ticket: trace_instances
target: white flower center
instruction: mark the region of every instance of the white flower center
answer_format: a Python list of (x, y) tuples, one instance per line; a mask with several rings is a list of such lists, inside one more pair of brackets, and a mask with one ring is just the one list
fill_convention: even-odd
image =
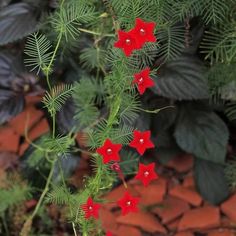
[(144, 174), (145, 177), (148, 177), (149, 176), (149, 172), (147, 171), (145, 171)]
[(143, 35), (145, 34), (145, 31), (142, 27), (140, 30), (140, 34)]
[(127, 45), (128, 43), (128, 46), (131, 42), (131, 40), (130, 39), (126, 39), (125, 41)]
[(144, 143), (144, 139), (142, 138), (140, 139), (139, 140), (140, 144), (143, 144)]
[(112, 149), (110, 148), (107, 149), (107, 153), (108, 155), (112, 154)]
[(138, 84), (142, 84), (144, 79), (142, 78), (144, 77), (142, 77), (138, 79)]
[(90, 211), (94, 209), (93, 208), (92, 206), (88, 206), (90, 207), (88, 208)]
[(127, 206), (130, 206), (131, 205), (131, 201), (128, 201), (127, 204)]

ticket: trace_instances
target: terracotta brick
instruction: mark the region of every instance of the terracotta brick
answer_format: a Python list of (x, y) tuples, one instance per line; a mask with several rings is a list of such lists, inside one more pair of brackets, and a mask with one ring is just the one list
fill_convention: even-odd
[(32, 128), (28, 134), (28, 138), (31, 140), (35, 140), (37, 138), (50, 131), (48, 123), (46, 119), (42, 119), (37, 125)]
[(166, 224), (172, 221), (180, 216), (185, 212), (190, 209), (188, 203), (180, 199), (174, 197), (168, 196), (167, 197), (162, 203), (161, 201), (161, 207), (157, 207), (152, 210), (152, 212), (156, 213), (162, 219), (162, 223)]
[(165, 179), (161, 178), (160, 178), (156, 181), (155, 181), (147, 187), (145, 187), (142, 185), (134, 185), (134, 187), (137, 191), (141, 195), (140, 204), (143, 205), (147, 206), (156, 204), (162, 202), (167, 189), (167, 182)]
[(170, 190), (170, 195), (177, 197), (185, 201), (186, 201), (194, 206), (200, 206), (202, 202), (202, 198), (201, 197), (195, 190), (183, 187), (184, 186), (179, 185)]
[(190, 232), (180, 232), (176, 234), (174, 235), (176, 236), (194, 236), (194, 234)]
[[(78, 142), (79, 147), (85, 150), (86, 150), (86, 146), (88, 141), (88, 135), (85, 133), (83, 133), (81, 132), (77, 134), (76, 138), (77, 144)], [(85, 152), (81, 152), (80, 154), (81, 158), (88, 160), (89, 160), (91, 156), (90, 154)]]
[(25, 132), (26, 127), (28, 132), (39, 120), (40, 120), (43, 115), (43, 113), (41, 110), (37, 110), (34, 106), (27, 106), (25, 110), (12, 119), (11, 119), (9, 123), (12, 127), (19, 135), (24, 136)]
[(236, 231), (225, 229), (215, 229), (217, 230), (213, 230), (206, 235), (208, 236), (234, 236), (236, 235)]
[(118, 231), (117, 229), (114, 233), (113, 231), (114, 236), (142, 236), (141, 232), (136, 227), (124, 225), (120, 225), (122, 226), (119, 226)]
[(206, 207), (203, 207), (195, 209), (185, 212), (181, 220), (180, 219), (179, 228), (178, 226), (179, 231), (183, 231), (191, 229), (207, 229), (219, 226), (220, 224), (220, 213), (218, 208), (209, 206), (204, 206)]
[(178, 227), (180, 220), (180, 218), (179, 218), (175, 220), (166, 225), (170, 232), (171, 231), (176, 231)]
[(189, 171), (193, 166), (193, 156), (190, 154), (184, 154), (182, 155), (176, 156), (176, 157), (172, 159), (167, 163), (167, 167), (168, 167), (172, 168), (181, 173)]
[(195, 184), (193, 176), (187, 176), (184, 178), (183, 185), (184, 187), (189, 188), (195, 188)]
[(138, 213), (130, 213), (124, 216), (121, 216), (117, 218), (117, 222), (123, 224), (131, 225), (139, 227), (143, 230), (147, 232), (154, 233), (158, 232), (161, 233), (165, 234), (166, 233), (166, 229), (161, 225), (157, 218), (155, 218), (152, 214), (148, 213), (140, 212), (136, 212)]
[(37, 95), (35, 96), (26, 96), (25, 99), (27, 105), (33, 105), (37, 103), (40, 103), (42, 101), (43, 95)]
[(168, 187), (168, 192), (175, 187), (179, 185), (180, 185), (180, 180), (174, 176), (173, 176), (167, 180), (168, 184), (167, 183)]
[(216, 229), (218, 230), (214, 230), (208, 233), (207, 236), (234, 236), (236, 235), (236, 231), (225, 229)]
[(231, 220), (227, 217), (226, 216), (222, 216), (221, 219), (221, 227), (226, 228), (235, 228), (236, 230), (236, 223)]
[[(46, 119), (42, 119), (36, 126), (32, 128), (28, 134), (27, 134), (30, 141), (32, 141), (44, 134), (48, 132), (49, 132), (49, 127), (48, 123)], [(19, 151), (19, 155), (22, 156), (28, 148), (31, 145), (26, 141), (20, 145)]]
[(10, 127), (9, 126), (5, 126), (0, 128), (0, 151), (6, 151), (13, 152), (17, 152), (20, 138), (18, 134)]
[(37, 200), (33, 199), (27, 201), (26, 200), (25, 205), (28, 210), (30, 210), (36, 206), (37, 204)]
[(230, 219), (234, 222), (236, 223), (236, 194), (235, 194), (232, 196), (227, 200), (223, 203), (221, 205), (221, 211)]
[(23, 155), (30, 145), (29, 143), (25, 142), (20, 145), (19, 154), (21, 157)]
[(18, 160), (18, 156), (14, 153), (10, 152), (7, 152), (3, 151), (5, 152), (0, 152), (0, 169), (4, 171), (15, 166), (16, 165)]
[(105, 231), (116, 231), (118, 227), (117, 223), (116, 222), (116, 217), (107, 209), (103, 207), (99, 210), (99, 219), (100, 219), (102, 223), (102, 227), (104, 230)]
[[(117, 201), (121, 198), (122, 198), (124, 194), (127, 190), (123, 185), (120, 185), (120, 186), (116, 188), (107, 194), (103, 197), (101, 197), (108, 201), (109, 202), (105, 203), (105, 207), (108, 209), (116, 208), (117, 206)], [(133, 186), (129, 185), (128, 184), (128, 189), (129, 193), (133, 196), (139, 197), (140, 196), (138, 192), (135, 190)]]

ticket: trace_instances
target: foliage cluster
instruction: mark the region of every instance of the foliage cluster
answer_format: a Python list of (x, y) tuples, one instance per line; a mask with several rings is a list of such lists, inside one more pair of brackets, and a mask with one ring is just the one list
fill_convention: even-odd
[[(26, 156), (26, 160), (22, 165), (28, 178), (38, 171), (45, 172), (48, 177), (36, 208), (26, 222), (21, 235), (28, 235), (32, 222), (44, 200), (67, 208), (67, 216), (75, 235), (78, 230), (85, 236), (97, 229), (96, 235), (103, 235), (96, 222), (85, 220), (79, 206), (90, 196), (99, 201), (99, 196), (111, 189), (117, 178), (108, 166), (102, 164), (101, 157), (94, 153), (95, 149), (103, 144), (104, 140), (108, 137), (115, 142), (127, 145), (132, 138), (133, 129), (145, 130), (151, 128), (156, 147), (155, 154), (161, 163), (184, 151), (193, 154), (195, 161), (194, 167), (196, 186), (204, 198), (214, 204), (218, 204), (228, 197), (229, 191), (225, 174), (226, 155), (229, 131), (221, 116), (233, 126), (236, 118), (235, 83), (236, 40), (235, 29), (235, 2), (231, 0), (134, 0), (108, 0), (98, 1), (94, 0), (42, 1), (27, 0), (4, 6), (0, 11), (0, 46), (20, 40), (31, 33), (26, 42), (24, 51), (25, 65), (39, 76), (42, 83), (48, 89), (43, 99), (43, 105), (50, 117), (52, 132), (34, 143)], [(36, 83), (19, 63), (15, 61), (13, 56), (3, 50), (0, 55), (0, 122), (3, 123), (22, 110), (25, 92), (32, 92), (37, 88)], [(131, 30), (137, 17), (156, 22), (156, 36), (159, 43), (148, 43), (142, 50), (134, 52), (132, 56), (127, 58), (121, 51), (113, 47), (118, 29)], [(85, 179), (85, 188), (75, 191), (69, 188), (65, 179), (71, 167), (65, 166), (72, 160), (77, 163), (71, 153), (86, 151), (75, 147), (74, 140), (78, 132), (83, 133), (93, 163), (94, 175)], [(134, 74), (147, 66), (152, 69), (152, 76), (156, 86), (140, 97), (131, 82)], [(137, 169), (138, 158), (136, 154), (127, 148), (123, 152), (122, 170), (128, 175)], [(228, 165), (226, 173), (232, 173), (236, 170), (235, 165)], [(15, 89), (18, 93), (11, 89), (12, 81), (17, 81)], [(230, 182), (235, 183), (234, 176), (228, 174)], [(9, 75), (7, 80), (1, 80), (4, 75)], [(18, 27), (10, 22), (17, 21)], [(26, 84), (30, 89), (24, 91)]]

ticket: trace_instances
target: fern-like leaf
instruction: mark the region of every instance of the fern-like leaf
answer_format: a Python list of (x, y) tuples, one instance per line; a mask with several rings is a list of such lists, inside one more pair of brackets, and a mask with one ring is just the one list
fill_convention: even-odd
[(184, 42), (184, 38), (185, 30), (182, 28), (184, 27), (174, 26), (167, 26), (161, 30), (158, 35), (158, 38), (160, 42), (160, 46), (161, 45), (159, 50), (158, 55), (163, 57), (166, 60), (170, 60), (174, 59), (180, 55), (184, 48), (185, 47)]
[(71, 96), (73, 89), (73, 85), (63, 84), (54, 87), (51, 92), (46, 92), (46, 93), (43, 99), (43, 102), (45, 106), (48, 110), (52, 117), (57, 111), (60, 111), (62, 107), (65, 103), (67, 99)]
[(51, 19), (51, 23), (53, 27), (58, 34), (62, 34), (68, 42), (70, 38), (71, 39), (75, 39), (78, 35), (80, 33), (79, 26), (83, 23), (87, 23), (94, 19), (95, 14), (94, 11), (94, 7), (89, 6), (85, 1), (72, 1), (62, 7), (55, 13)]
[(94, 47), (90, 47), (92, 48), (86, 48), (82, 50), (80, 55), (80, 59), (82, 63), (82, 66), (90, 70), (97, 68), (103, 67), (105, 63), (106, 53), (106, 51), (102, 49)]
[(52, 57), (52, 53), (51, 48), (52, 47), (51, 42), (45, 37), (47, 36), (37, 33), (33, 33), (32, 35), (28, 37), (25, 47), (25, 54), (30, 57), (24, 60), (26, 65), (30, 67), (32, 67), (31, 71), (36, 70), (37, 75), (41, 69), (45, 74), (50, 68), (48, 68), (48, 67)]
[(235, 26), (233, 23), (232, 25), (228, 25), (227, 28), (214, 28), (210, 31), (206, 32), (205, 36), (202, 43), (201, 48), (202, 48), (201, 53), (202, 53), (206, 54), (205, 59), (210, 59), (211, 63), (216, 62), (223, 62), (230, 63), (235, 60), (236, 56), (236, 43)]
[(141, 105), (140, 101), (137, 96), (133, 96), (129, 95), (126, 94), (123, 98), (120, 109), (119, 113), (121, 120), (125, 123), (132, 124), (132, 123), (138, 116), (140, 111)]
[(231, 102), (228, 104), (227, 105), (225, 112), (229, 120), (231, 120), (231, 121), (236, 119), (236, 102)]
[(226, 1), (218, 0), (200, 0), (201, 5), (202, 9), (201, 13), (204, 20), (206, 24), (210, 24), (208, 23), (213, 22), (214, 24), (221, 23), (224, 21), (226, 15), (229, 10), (228, 4)]
[(52, 203), (58, 205), (62, 205), (69, 204), (70, 202), (70, 192), (68, 192), (68, 188), (67, 190), (64, 186), (54, 186), (52, 190), (47, 194), (45, 201), (48, 203)]
[(126, 145), (132, 140), (133, 136), (133, 134), (134, 128), (130, 126), (126, 125), (123, 125), (117, 128), (114, 128), (109, 131), (109, 136), (113, 142), (118, 143), (125, 145)]

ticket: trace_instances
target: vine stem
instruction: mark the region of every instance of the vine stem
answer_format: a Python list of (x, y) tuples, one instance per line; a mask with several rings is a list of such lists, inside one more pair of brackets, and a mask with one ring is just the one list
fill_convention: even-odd
[(36, 206), (33, 213), (32, 214), (30, 218), (31, 218), (32, 221), (33, 219), (37, 213), (42, 203), (44, 198), (47, 193), (48, 192), (50, 183), (53, 176), (53, 174), (55, 167), (56, 160), (54, 160), (52, 164), (52, 166), (49, 174), (47, 180), (46, 184), (44, 189)]
[[(55, 167), (56, 160), (54, 160), (51, 167), (50, 172), (47, 179), (46, 184), (43, 191), (35, 208), (33, 212), (29, 218), (28, 218), (24, 224), (23, 229), (21, 231), (20, 235), (23, 236), (28, 235), (30, 228), (32, 227), (30, 227), (34, 218), (39, 210), (41, 206), (45, 196), (47, 193), (49, 189), (50, 183), (53, 176), (53, 174)], [(27, 229), (28, 227), (29, 229)]]
[(56, 56), (56, 54), (59, 48), (62, 38), (62, 33), (60, 33), (58, 37), (57, 43), (54, 51), (48, 66), (47, 65), (47, 69), (46, 78), (49, 89), (51, 92), (51, 85), (49, 79), (49, 74), (51, 70), (52, 64)]
[(148, 110), (140, 108), (140, 110), (146, 112), (147, 113), (151, 113), (156, 114), (160, 112), (162, 110), (169, 108), (175, 108), (175, 106), (167, 106), (165, 107), (153, 110)]
[(102, 34), (102, 33), (89, 30), (82, 28), (78, 28), (78, 30), (80, 30), (82, 32), (88, 33), (89, 34), (101, 36), (108, 37), (115, 37), (115, 34)]
[[(29, 233), (30, 232), (32, 223), (34, 218), (37, 214), (41, 206), (46, 195), (49, 190), (49, 188), (53, 175), (56, 164), (57, 159), (55, 157), (55, 159), (51, 161), (51, 166), (49, 174), (47, 178), (46, 184), (41, 195), (33, 212), (30, 216), (25, 222), (20, 234), (22, 236), (27, 236)], [(48, 66), (47, 69), (46, 78), (49, 89), (51, 92), (51, 87), (52, 89), (49, 79), (49, 73), (50, 73), (53, 62), (56, 56), (56, 54), (59, 48), (62, 38), (62, 33), (60, 33), (58, 37), (57, 43), (54, 51)], [(52, 137), (55, 138), (55, 132), (56, 128), (55, 119), (55, 114), (53, 114), (52, 117)]]
[(53, 124), (52, 131), (52, 135), (54, 139), (55, 137), (56, 123), (55, 115), (55, 113), (52, 117), (52, 126)]

